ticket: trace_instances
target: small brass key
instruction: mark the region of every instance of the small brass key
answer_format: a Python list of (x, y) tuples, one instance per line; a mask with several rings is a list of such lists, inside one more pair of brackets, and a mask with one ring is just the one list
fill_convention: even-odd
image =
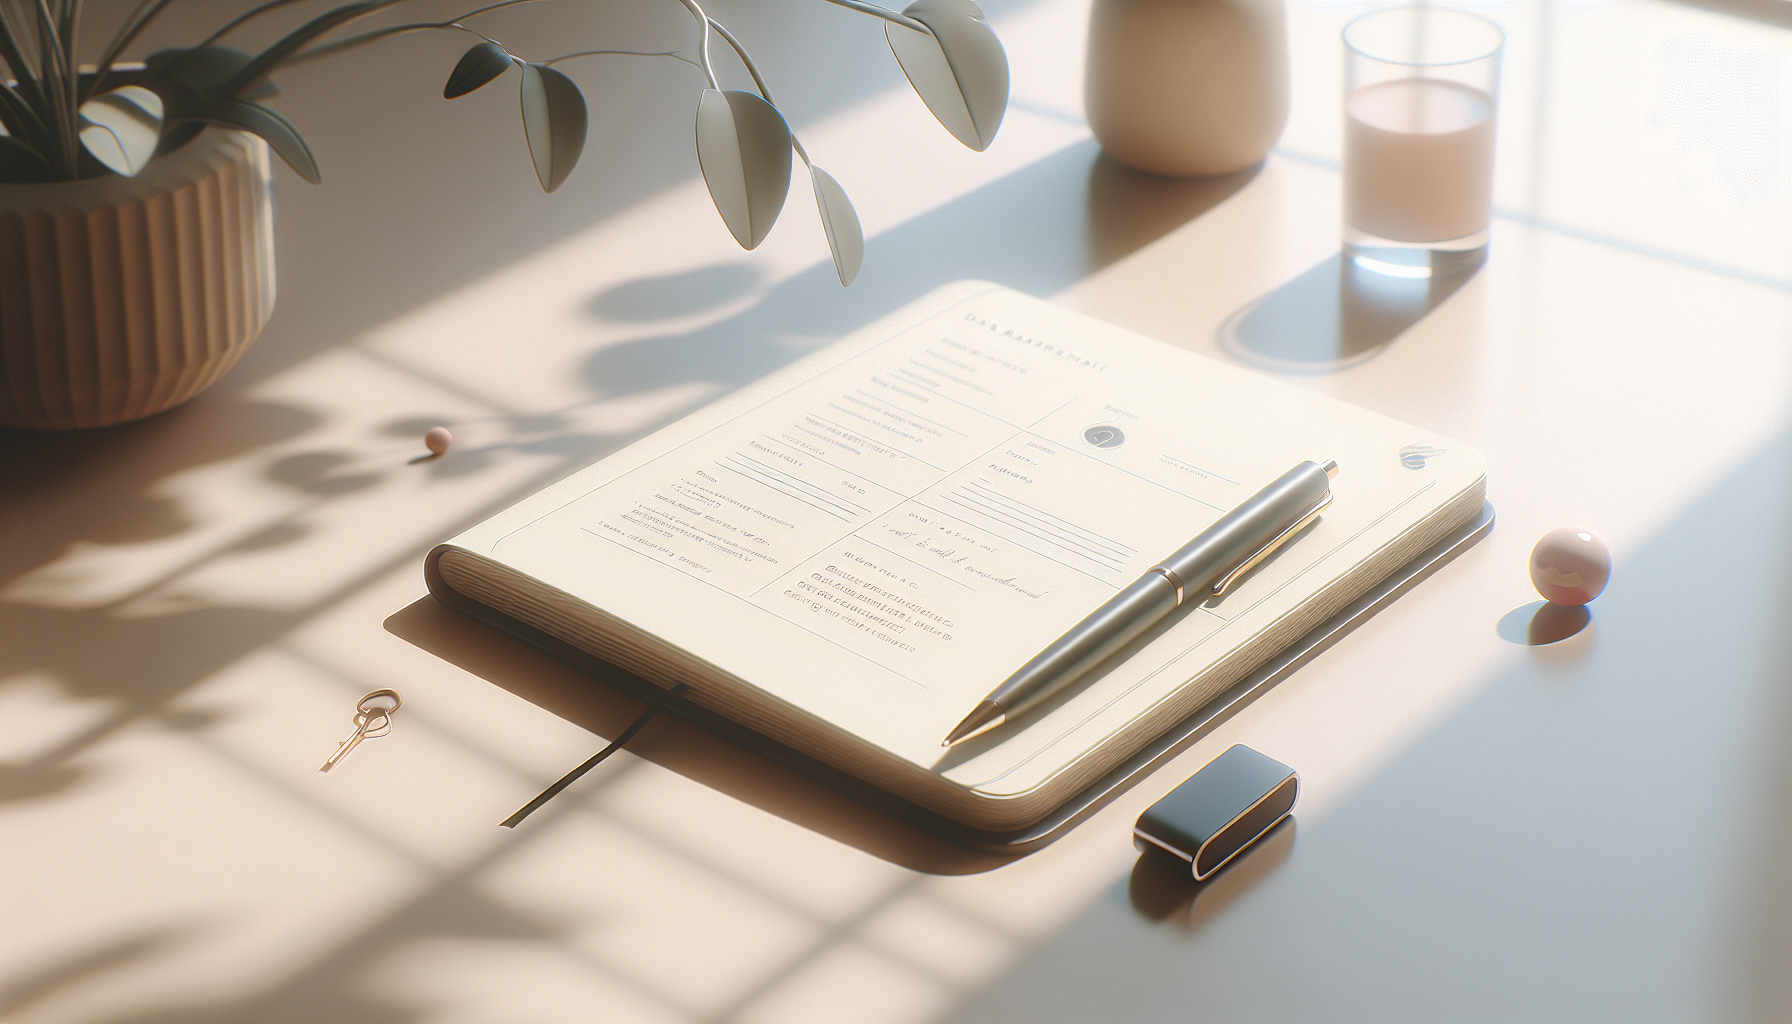
[(363, 740), (387, 735), (391, 730), (392, 715), (402, 704), (402, 699), (396, 691), (389, 689), (378, 689), (367, 694), (357, 703), (357, 712), (352, 720), (356, 727), (354, 732), (343, 741), (335, 753), (321, 766), (320, 771), (327, 773), (354, 751)]

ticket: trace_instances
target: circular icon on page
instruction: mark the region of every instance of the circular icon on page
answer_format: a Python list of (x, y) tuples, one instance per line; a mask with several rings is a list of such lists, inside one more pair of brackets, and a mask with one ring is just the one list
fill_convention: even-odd
[(1421, 444), (1413, 444), (1402, 448), (1399, 453), (1401, 465), (1410, 470), (1417, 470), (1425, 468), (1428, 460), (1446, 454), (1448, 450), (1428, 446)]
[(1095, 425), (1085, 429), (1083, 436), (1084, 440), (1091, 445), (1098, 448), (1112, 448), (1117, 447), (1124, 443), (1125, 437), (1123, 432), (1117, 427), (1109, 425)]

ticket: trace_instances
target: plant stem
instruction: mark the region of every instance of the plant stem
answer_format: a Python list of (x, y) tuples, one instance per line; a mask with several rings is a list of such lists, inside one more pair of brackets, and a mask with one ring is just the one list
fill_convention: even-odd
[(46, 0), (37, 0), (37, 40), (40, 52), (40, 65), (48, 85), (47, 94), (51, 102), (50, 112), (57, 126), (58, 157), (62, 162), (64, 172), (71, 178), (75, 177), (78, 155), (74, 70), (67, 66), (63, 58), (63, 47), (56, 29), (56, 20)]
[[(267, 11), (299, 1), (300, 0), (267, 0), (269, 1), (233, 19), (204, 40), (199, 45), (210, 45), (242, 24)], [(496, 10), (525, 3), (540, 2), (542, 0), (504, 0), (456, 17), (449, 22), (439, 23), (445, 25), (455, 25), (459, 22)]]
[(494, 3), (459, 16), (453, 20), (457, 22), (463, 21), (502, 9), (526, 3), (541, 2), (541, 0), (502, 0), (502, 2)]
[(232, 19), (200, 42), (199, 46), (213, 45), (219, 39), (242, 24), (268, 11), (300, 1), (298, 0), (268, 0), (268, 1)]
[(729, 45), (748, 72), (760, 94), (768, 104), (776, 106), (768, 87), (744, 47), (724, 25), (710, 18), (708, 23)]
[[(465, 20), (498, 10), (526, 3), (542, 2), (542, 0), (504, 0), (469, 12), (447, 22), (417, 23), (387, 27), (299, 51), (275, 62), (275, 66), (288, 66), (309, 61), (386, 37), (421, 31), (453, 28), (472, 34), (502, 47), (497, 41), (460, 23)], [(236, 20), (241, 21), (258, 12), (294, 0), (274, 0)], [(407, 0), (388, 0), (383, 7)], [(214, 34), (214, 39), (232, 26)]]
[(873, 16), (931, 36), (931, 30), (924, 24), (903, 14), (860, 0), (826, 0), (826, 2), (857, 12)]
[(142, 0), (108, 46), (98, 63), (94, 79), (82, 99), (89, 98), (100, 89), (110, 75), (117, 58), (128, 44), (173, 1), (171, 0)]
[(46, 127), (39, 112), (11, 85), (0, 81), (0, 107), (4, 107), (7, 116), (5, 120), (9, 134), (13, 134), (42, 152), (51, 143), (53, 136)]
[(720, 89), (719, 84), (714, 73), (713, 66), (709, 56), (709, 19), (695, 0), (679, 0), (692, 14), (699, 26), (699, 61), (711, 89)]
[(341, 26), (408, 0), (365, 0), (361, 3), (345, 4), (315, 17), (264, 50), (217, 89), (222, 96), (238, 97), (264, 83), (274, 70), (311, 41)]
[[(712, 19), (708, 22), (733, 50), (753, 80), (762, 98), (775, 109), (776, 105), (768, 87), (744, 47), (726, 27)], [(813, 167), (812, 163), (795, 135), (791, 132), (791, 141), (794, 150), (806, 166)]]
[[(75, 35), (79, 27), (80, 5), (79, 0), (63, 0), (62, 7), (56, 29), (62, 45), (59, 58), (64, 70), (71, 135), (78, 133), (80, 77), (77, 60)], [(78, 149), (71, 143), (70, 151), (71, 161), (78, 158)]]
[(542, 62), (545, 65), (552, 65), (561, 61), (579, 57), (599, 55), (631, 55), (649, 57), (670, 57), (702, 70), (701, 65), (683, 56), (675, 51), (648, 52), (625, 50), (593, 50), (571, 53)]
[(282, 66), (287, 67), (306, 62), (383, 38), (422, 31), (449, 29), (456, 29), (467, 32), (500, 46), (497, 41), (456, 22), (416, 23), (393, 26), (356, 35), (301, 51), (282, 62)]
[(4, 8), (0, 8), (0, 58), (4, 59), (17, 83), (20, 94), (40, 117), (49, 110), (42, 89), (39, 72), (26, 56), (20, 44), (26, 38), (15, 28), (25, 22), (15, 12), (10, 13)]

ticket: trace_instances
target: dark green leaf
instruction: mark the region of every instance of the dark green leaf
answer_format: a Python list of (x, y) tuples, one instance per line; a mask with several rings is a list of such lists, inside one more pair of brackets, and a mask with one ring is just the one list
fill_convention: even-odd
[(49, 163), (34, 149), (18, 139), (8, 136), (0, 136), (0, 183), (16, 184), (42, 182), (52, 180), (56, 175)]
[(24, 59), (17, 40), (11, 31), (0, 27), (0, 59), (7, 65), (8, 71), (23, 99), (39, 107), (45, 106), (46, 100), (40, 83), (30, 72), (32, 65)]
[(165, 155), (176, 151), (196, 137), (206, 128), (206, 124), (200, 121), (170, 122), (165, 119), (162, 137), (157, 149), (157, 156)]
[(851, 286), (862, 264), (864, 242), (861, 225), (854, 208), (844, 191), (835, 179), (821, 168), (810, 165), (812, 182), (823, 226), (837, 272), (843, 286)]
[(453, 70), (443, 92), (444, 98), (452, 99), (469, 93), (496, 79), (516, 61), (499, 46), (487, 40), (473, 46), (462, 57)]
[(6, 134), (24, 139), (36, 138), (40, 141), (48, 136), (42, 121), (37, 113), (14, 88), (0, 86), (0, 122), (6, 126)]
[(578, 161), (587, 134), (587, 107), (581, 92), (566, 75), (548, 66), (531, 63), (522, 67), (521, 108), (526, 137), (538, 179), (546, 192), (554, 192), (570, 173)]
[(245, 130), (260, 137), (304, 179), (314, 184), (321, 180), (317, 165), (305, 142), (291, 122), (274, 110), (248, 101), (213, 95), (186, 98), (171, 105), (166, 114), (167, 121), (196, 121)]
[[(160, 90), (166, 99), (175, 98), (188, 93), (203, 93), (216, 89), (249, 64), (252, 59), (246, 52), (222, 45), (209, 45), (194, 48), (162, 50), (150, 55), (145, 62), (144, 75), (153, 87), (165, 82), (178, 86), (177, 90)], [(261, 99), (276, 95), (278, 91), (271, 82), (264, 82), (243, 97), (249, 99)]]
[(966, 0), (917, 0), (902, 12), (930, 28), (931, 36), (893, 24), (886, 25), (886, 39), (913, 87), (939, 121), (967, 147), (983, 152), (993, 140), (1004, 116), (1009, 90), (1009, 68), (1002, 45), (983, 19), (981, 9)]
[(735, 239), (746, 249), (753, 249), (766, 237), (778, 216), (788, 194), (792, 144), (788, 126), (778, 111), (760, 96), (745, 91), (705, 89), (700, 101), (696, 126), (697, 148), (701, 170), (715, 205)]
[(220, 45), (210, 45), (191, 48), (164, 50), (151, 54), (145, 61), (145, 74), (150, 78), (169, 81), (183, 85), (195, 93), (203, 93), (215, 88), (246, 67), (252, 59), (248, 53), (234, 48)]

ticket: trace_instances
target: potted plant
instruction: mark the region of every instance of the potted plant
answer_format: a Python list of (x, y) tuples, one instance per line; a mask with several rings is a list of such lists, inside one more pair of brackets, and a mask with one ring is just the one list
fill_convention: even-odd
[[(162, 50), (130, 64), (120, 58), (171, 0), (141, 0), (114, 30), (96, 66), (76, 66), (83, 0), (0, 4), (0, 400), (0, 424), (41, 430), (104, 426), (149, 416), (187, 400), (217, 379), (263, 329), (274, 300), (270, 150), (310, 183), (320, 181), (319, 167), (296, 126), (267, 103), (277, 70), (404, 33), (451, 30), (477, 39), (449, 73), (443, 95), (452, 100), (516, 71), (524, 136), (541, 186), (552, 193), (576, 167), (586, 136), (586, 104), (577, 84), (555, 65), (574, 58), (623, 53), (683, 60), (702, 73), (695, 130), (699, 166), (717, 210), (739, 244), (752, 250), (764, 239), (784, 206), (795, 156), (806, 170), (841, 282), (849, 286), (861, 263), (863, 241), (856, 213), (837, 181), (812, 162), (779, 112), (764, 78), (737, 37), (693, 0), (676, 0), (693, 18), (692, 53), (596, 49), (533, 60), (474, 27), (488, 14), (538, 0), (494, 2), (447, 21), (392, 25), (345, 35), (350, 25), (408, 0), (365, 0), (328, 7), (255, 54), (225, 41), (256, 18), (306, 0), (268, 0), (231, 19), (194, 46)], [(979, 152), (991, 143), (1005, 111), (1009, 78), (1005, 54), (976, 5), (965, 0), (917, 0), (900, 13), (858, 0), (824, 0), (883, 20), (889, 47), (923, 101), (954, 137)], [(733, 51), (755, 84), (755, 91), (722, 89), (714, 70), (712, 37)]]

